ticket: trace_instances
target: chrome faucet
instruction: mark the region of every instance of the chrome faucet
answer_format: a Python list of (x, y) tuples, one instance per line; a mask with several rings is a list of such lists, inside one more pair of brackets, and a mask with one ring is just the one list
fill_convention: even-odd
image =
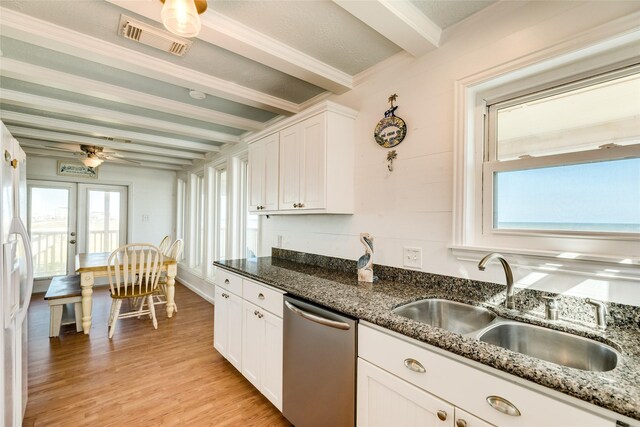
[(596, 309), (596, 321), (598, 329), (602, 330), (606, 330), (607, 322), (606, 317), (608, 313), (606, 306), (603, 302), (588, 298), (584, 301), (587, 303), (594, 306)]
[(497, 253), (491, 253), (482, 258), (478, 265), (478, 269), (481, 271), (484, 271), (487, 264), (494, 259), (499, 260), (504, 270), (506, 278), (506, 284), (507, 288), (506, 292), (505, 307), (508, 309), (515, 309), (514, 293), (513, 280), (513, 276), (512, 271), (507, 261), (501, 254)]

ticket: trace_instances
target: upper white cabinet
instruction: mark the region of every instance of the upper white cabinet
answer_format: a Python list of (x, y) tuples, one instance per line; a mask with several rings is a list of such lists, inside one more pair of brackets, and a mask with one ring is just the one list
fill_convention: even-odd
[(278, 190), (279, 168), (279, 132), (265, 137), (255, 142), (249, 146), (248, 155), (249, 168), (248, 173), (249, 189), (249, 210), (253, 212), (264, 212), (273, 211), (278, 209)]
[[(250, 180), (250, 210), (254, 212), (289, 214), (302, 213), (353, 213), (354, 199), (354, 132), (356, 112), (352, 110), (327, 101), (278, 123), (275, 127), (261, 132), (250, 140), (249, 158)], [(268, 147), (278, 141), (278, 150)], [(274, 194), (277, 199), (277, 207), (272, 204)]]

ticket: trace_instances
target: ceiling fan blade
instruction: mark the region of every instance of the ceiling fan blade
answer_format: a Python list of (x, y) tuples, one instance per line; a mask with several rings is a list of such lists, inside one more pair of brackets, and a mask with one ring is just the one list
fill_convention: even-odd
[(131, 164), (141, 165), (142, 163), (135, 161), (122, 158), (118, 158), (107, 155), (108, 156), (102, 155), (104, 156), (98, 156), (101, 158), (109, 161), (114, 163)]
[(43, 148), (46, 148), (51, 150), (69, 152), (81, 153), (81, 150), (76, 146), (59, 146), (61, 147), (55, 146), (43, 146)]

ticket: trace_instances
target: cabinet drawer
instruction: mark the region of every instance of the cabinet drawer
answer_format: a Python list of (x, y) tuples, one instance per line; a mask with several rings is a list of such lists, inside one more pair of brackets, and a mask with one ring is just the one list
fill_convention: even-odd
[(283, 293), (265, 285), (245, 279), (244, 278), (242, 295), (244, 299), (268, 311), (281, 318), (283, 317)]
[[(431, 351), (420, 346), (363, 325), (359, 325), (358, 356), (419, 387), (495, 425), (523, 427), (556, 426), (613, 427), (615, 422), (560, 401), (550, 395), (545, 395)], [(495, 396), (507, 400), (520, 411), (521, 416), (510, 416), (496, 410), (487, 401), (488, 396)]]
[(242, 294), (242, 277), (226, 270), (218, 267), (216, 267), (215, 284), (239, 296), (243, 295)]

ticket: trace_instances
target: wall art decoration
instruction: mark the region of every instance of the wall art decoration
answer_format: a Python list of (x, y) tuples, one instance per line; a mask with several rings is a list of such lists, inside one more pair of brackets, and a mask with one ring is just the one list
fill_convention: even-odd
[(379, 121), (374, 130), (374, 138), (379, 145), (385, 148), (391, 148), (396, 146), (402, 142), (405, 137), (407, 132), (407, 128), (406, 124), (402, 118), (395, 116), (395, 112), (399, 106), (393, 106), (398, 96), (395, 93), (388, 98), (388, 102), (390, 102), (391, 106), (384, 114), (384, 118)]
[(81, 163), (64, 161), (58, 161), (57, 166), (57, 175), (62, 176), (68, 176), (98, 179), (98, 167), (90, 167), (86, 166)]

